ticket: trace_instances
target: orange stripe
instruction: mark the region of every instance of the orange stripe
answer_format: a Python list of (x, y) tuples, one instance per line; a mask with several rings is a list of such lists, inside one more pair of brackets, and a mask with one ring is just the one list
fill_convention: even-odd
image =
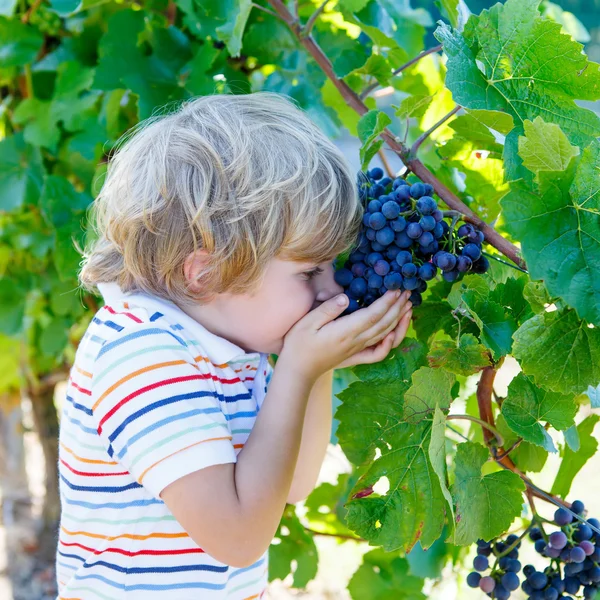
[(124, 302), (123, 304), (125, 308), (129, 310), (130, 307), (129, 306), (128, 302)]
[(244, 446), (244, 444), (234, 444), (234, 448), (243, 448)]
[(92, 378), (92, 374), (88, 372), (83, 370), (76, 365), (74, 365), (76, 370), (83, 375), (87, 377)]
[(75, 457), (78, 460), (85, 463), (95, 464), (116, 465), (119, 463), (117, 462), (99, 460), (95, 460), (83, 458), (74, 453), (71, 449), (67, 447), (64, 443), (60, 442), (60, 444), (63, 448), (65, 450)]
[(189, 538), (188, 534), (184, 532), (180, 533), (154, 533), (146, 535), (124, 534), (116, 536), (106, 536), (99, 534), (95, 534), (84, 531), (69, 531), (63, 525), (60, 529), (69, 535), (82, 535), (93, 538), (113, 541), (120, 538), (125, 538), (135, 540), (144, 540), (152, 538), (163, 538), (167, 539), (184, 538)]
[(230, 440), (233, 438), (230, 436), (226, 436), (224, 437), (211, 438), (197, 442), (196, 442), (177, 451), (172, 453), (156, 462), (143, 471), (141, 475), (138, 480), (138, 483), (141, 485), (144, 478), (147, 472), (165, 460), (178, 453), (192, 447), (204, 442), (222, 440)]
[(141, 374), (164, 367), (169, 366), (188, 364), (198, 369), (197, 365), (193, 365), (184, 360), (178, 360), (174, 361), (170, 361), (149, 366), (129, 374), (108, 388), (97, 401), (92, 408), (92, 412), (95, 410), (105, 397), (121, 385), (131, 379)]

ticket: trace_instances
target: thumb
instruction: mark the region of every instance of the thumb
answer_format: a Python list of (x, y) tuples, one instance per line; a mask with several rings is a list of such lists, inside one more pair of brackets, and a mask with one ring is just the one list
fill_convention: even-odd
[(324, 302), (313, 311), (314, 315), (313, 323), (318, 330), (320, 328), (329, 322), (337, 318), (348, 307), (349, 299), (347, 295), (342, 293), (331, 298)]

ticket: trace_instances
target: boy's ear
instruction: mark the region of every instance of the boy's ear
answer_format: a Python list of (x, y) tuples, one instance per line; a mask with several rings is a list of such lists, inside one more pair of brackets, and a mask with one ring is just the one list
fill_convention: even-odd
[(200, 249), (188, 255), (184, 262), (183, 268), (186, 284), (188, 284), (191, 290), (196, 292), (200, 291), (200, 283), (195, 280), (204, 267), (208, 257), (208, 252), (204, 249)]

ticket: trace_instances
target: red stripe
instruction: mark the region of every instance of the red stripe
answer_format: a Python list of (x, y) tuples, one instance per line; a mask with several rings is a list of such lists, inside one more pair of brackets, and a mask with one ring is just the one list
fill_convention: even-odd
[(69, 382), (74, 388), (83, 393), (89, 396), (91, 396), (91, 391), (81, 387), (77, 384), (70, 378), (69, 377)]
[(96, 555), (102, 554), (104, 552), (110, 552), (120, 554), (127, 556), (146, 555), (179, 555), (188, 554), (205, 553), (201, 548), (192, 549), (168, 550), (143, 550), (134, 552), (128, 551), (118, 548), (107, 548), (100, 550), (91, 548), (78, 543), (66, 543), (61, 540), (60, 544), (65, 547), (70, 546), (77, 546)]
[(110, 313), (114, 315), (117, 314), (123, 314), (130, 318), (136, 322), (139, 323), (143, 323), (143, 321), (134, 315), (128, 312), (119, 312), (115, 311), (111, 306), (105, 305), (104, 308), (106, 308)]
[(107, 420), (120, 408), (130, 400), (148, 391), (164, 386), (169, 385), (173, 383), (205, 379), (211, 375), (208, 374), (201, 374), (197, 375), (193, 375), (174, 378), (160, 381), (140, 389), (127, 396), (112, 408), (101, 420), (98, 429), (98, 433), (102, 434), (103, 423)]
[(78, 475), (85, 476), (118, 476), (129, 475), (131, 474), (127, 471), (124, 472), (108, 473), (82, 472), (74, 469), (66, 462), (61, 458), (60, 462), (64, 464), (69, 470)]

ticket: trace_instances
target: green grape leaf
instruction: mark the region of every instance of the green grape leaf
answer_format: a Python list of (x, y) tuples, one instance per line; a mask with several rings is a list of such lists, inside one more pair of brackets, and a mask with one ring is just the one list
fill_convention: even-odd
[(219, 4), (227, 4), (226, 15), (226, 22), (215, 29), (220, 35), (220, 39), (225, 42), (229, 53), (233, 57), (239, 57), (241, 52), (242, 44), (242, 38), (248, 17), (252, 8), (252, 0), (235, 0), (235, 2), (230, 0), (227, 2), (222, 2)]
[(545, 122), (539, 115), (534, 121), (525, 120), (523, 124), (525, 135), (519, 137), (518, 146), (518, 151), (523, 161), (523, 165), (531, 171), (536, 174), (540, 171), (562, 171), (567, 168), (572, 158), (579, 155), (579, 148), (570, 144), (567, 138), (558, 125)]
[(558, 430), (566, 430), (574, 424), (574, 418), (578, 408), (572, 397), (555, 392), (546, 391), (538, 387), (527, 377), (520, 372), (511, 382), (508, 388), (508, 394), (501, 407), (502, 413), (507, 423), (512, 430), (526, 440), (542, 447), (549, 452), (557, 452), (552, 439), (541, 423), (542, 422), (548, 423)]
[(517, 325), (513, 317), (507, 314), (504, 308), (499, 304), (490, 300), (480, 300), (475, 291), (470, 290), (462, 295), (463, 301), (467, 309), (479, 327), (481, 334), (481, 340), (492, 352), (494, 360), (498, 360), (501, 357), (511, 352), (512, 340), (512, 335), (517, 330)]
[(551, 304), (551, 299), (543, 282), (528, 281), (523, 289), (523, 297), (529, 304), (534, 313), (539, 313), (544, 311), (547, 305)]
[(335, 414), (335, 418), (340, 421), (337, 431), (338, 440), (345, 454), (352, 463), (358, 465), (374, 458), (376, 445), (386, 446), (383, 441), (391, 430), (398, 425), (403, 416), (404, 406), (404, 394), (409, 389), (413, 372), (426, 364), (425, 356), (426, 350), (424, 345), (410, 338), (405, 338), (399, 347), (391, 352), (385, 360), (373, 365), (359, 365), (352, 371), (360, 380), (352, 383), (337, 395), (342, 401)]
[(26, 144), (21, 131), (0, 141), (0, 211), (8, 212), (19, 209), (26, 205), (36, 205), (43, 185), (45, 171), (39, 149)]
[(442, 369), (435, 369), (424, 366), (412, 374), (411, 387), (404, 393), (404, 419), (410, 423), (417, 423), (431, 416), (437, 405), (442, 409), (448, 409), (452, 401), (451, 391), (456, 379), (454, 374)]
[(433, 417), (430, 442), (428, 452), (430, 462), (433, 470), (437, 476), (443, 496), (446, 500), (449, 513), (452, 518), (447, 520), (452, 528), (455, 520), (453, 502), (452, 496), (447, 485), (446, 462), (446, 440), (445, 436), (446, 418), (445, 414), (441, 408), (436, 405)]
[(456, 506), (456, 525), (452, 543), (459, 545), (469, 545), (480, 539), (488, 540), (505, 532), (521, 511), (525, 486), (517, 474), (507, 471), (501, 471), (482, 476), (481, 470), (489, 455), (485, 447), (474, 442), (458, 443), (455, 461), (455, 480), (452, 491)]
[(574, 310), (564, 310), (540, 313), (523, 323), (514, 335), (513, 355), (518, 359), (525, 374), (531, 376), (539, 386), (565, 394), (577, 394), (585, 392), (589, 385), (593, 385), (600, 381), (600, 329), (592, 328), (578, 318)]
[(380, 545), (389, 552), (401, 549), (407, 553), (419, 539), (423, 547), (428, 548), (440, 535), (444, 526), (446, 503), (440, 487), (438, 478), (429, 460), (428, 452), (432, 423), (429, 419), (416, 424), (399, 423), (387, 432), (381, 456), (373, 462), (357, 483), (353, 491), (357, 492), (374, 485), (383, 477), (388, 477), (389, 489), (383, 497), (375, 493), (363, 498), (352, 499), (346, 505), (348, 510), (347, 519), (348, 526), (372, 545)]
[(565, 442), (568, 446), (573, 452), (577, 452), (580, 448), (580, 443), (579, 434), (576, 426), (572, 425), (567, 429), (563, 432)]
[(529, 280), (525, 275), (517, 278), (511, 277), (502, 283), (498, 283), (494, 289), (490, 292), (489, 299), (503, 306), (513, 317), (518, 324), (530, 318), (534, 314), (524, 294), (524, 290)]
[(480, 123), (506, 136), (514, 127), (514, 120), (512, 116), (504, 112), (492, 110), (471, 109), (466, 112)]
[(424, 584), (423, 579), (409, 574), (409, 566), (406, 558), (385, 552), (380, 549), (375, 549), (363, 555), (363, 561), (361, 565), (355, 572), (350, 580), (347, 588), (353, 600), (398, 600), (425, 600), (426, 596), (421, 591)]
[(28, 291), (22, 282), (4, 277), (0, 281), (0, 334), (8, 336), (14, 336), (22, 331), (25, 312), (26, 295)]
[(189, 41), (178, 29), (173, 26), (154, 29), (147, 43), (152, 47), (152, 54), (147, 54), (141, 45), (141, 41), (146, 34), (144, 11), (136, 11), (125, 9), (112, 14), (108, 20), (108, 29), (99, 42), (98, 52), (100, 57), (95, 73), (93, 87), (99, 90), (110, 91), (123, 88), (129, 89), (139, 97), (139, 115), (141, 119), (149, 117), (155, 108), (184, 97), (184, 88), (179, 85), (178, 74), (192, 57)]
[(595, 387), (590, 385), (587, 390), (587, 394), (590, 400), (591, 408), (600, 408), (600, 385)]
[(371, 160), (383, 144), (383, 140), (376, 141), (380, 134), (391, 122), (390, 117), (384, 112), (377, 110), (370, 110), (362, 116), (357, 125), (357, 131), (360, 139), (363, 143), (360, 149), (361, 170), (366, 171)]
[[(510, 452), (510, 456), (514, 463), (521, 471), (530, 472), (539, 472), (543, 469), (548, 457), (548, 452), (541, 447), (523, 440), (518, 443)], [(496, 427), (502, 436), (504, 441), (504, 449), (508, 450), (520, 439), (506, 423), (502, 413), (499, 413), (496, 418)]]
[(485, 367), (491, 365), (489, 353), (485, 347), (480, 344), (476, 337), (470, 334), (462, 334), (457, 344), (454, 340), (438, 340), (433, 343), (428, 358), (429, 366), (436, 368), (442, 367), (448, 371), (456, 374), (465, 376), (473, 374), (481, 370)]
[(0, 69), (5, 69), (9, 67), (20, 67), (28, 63), (32, 63), (42, 46), (43, 41), (43, 37), (37, 29), (23, 23), (18, 19), (10, 19), (0, 15)]
[(397, 109), (395, 114), (398, 118), (403, 119), (409, 117), (422, 118), (430, 106), (434, 98), (434, 95), (412, 95), (405, 98)]
[(292, 561), (298, 563), (293, 574), (293, 587), (303, 588), (316, 576), (318, 565), (318, 552), (312, 535), (306, 531), (304, 526), (296, 515), (294, 505), (287, 505), (284, 514), (273, 541), (269, 548), (269, 581), (276, 579), (283, 579), (292, 572)]
[(498, 3), (478, 16), (470, 16), (462, 34), (443, 23), (439, 26), (434, 35), (441, 42), (448, 57), (446, 84), (451, 91), (455, 102), (468, 109), (486, 109), (509, 113), (514, 118), (517, 128), (522, 130), (525, 119), (533, 120), (540, 114), (545, 121), (559, 125), (573, 144), (586, 145), (600, 133), (600, 118), (590, 110), (579, 107), (574, 100), (597, 100), (600, 96), (600, 66), (588, 60), (578, 43), (569, 36), (562, 33), (560, 25), (542, 17), (538, 10), (539, 0), (507, 0), (504, 4)]
[(590, 415), (577, 426), (580, 442), (580, 448), (576, 453), (566, 446), (562, 460), (550, 493), (566, 498), (569, 493), (573, 480), (577, 474), (590, 458), (594, 456), (598, 447), (598, 442), (593, 433), (594, 428), (600, 418), (598, 415)]
[(416, 333), (418, 339), (426, 344), (437, 331), (442, 330), (451, 335), (457, 324), (457, 320), (452, 316), (451, 312), (454, 308), (447, 302), (426, 300), (419, 306), (419, 310), (414, 312), (412, 320), (412, 325)]

